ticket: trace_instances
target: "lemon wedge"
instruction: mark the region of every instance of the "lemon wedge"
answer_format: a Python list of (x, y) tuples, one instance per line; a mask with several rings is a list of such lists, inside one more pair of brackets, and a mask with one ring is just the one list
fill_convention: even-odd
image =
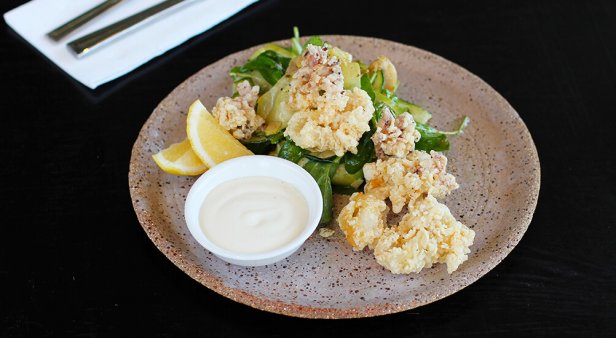
[(249, 150), (222, 127), (218, 123), (202, 104), (200, 100), (197, 100), (189, 107), (187, 119), (187, 137), (194, 152), (203, 163), (210, 167), (232, 158), (254, 154)]
[(173, 144), (167, 148), (160, 151), (152, 156), (157, 165), (164, 171), (171, 174), (192, 176), (199, 175), (206, 171), (208, 168), (193, 151), (189, 141), (186, 138), (184, 141)]

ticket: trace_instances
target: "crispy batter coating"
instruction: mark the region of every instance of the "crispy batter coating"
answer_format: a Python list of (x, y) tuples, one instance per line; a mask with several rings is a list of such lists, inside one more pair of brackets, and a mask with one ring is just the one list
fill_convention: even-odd
[(243, 140), (250, 139), (253, 133), (264, 125), (265, 121), (261, 116), (257, 115), (254, 108), (259, 94), (259, 86), (251, 87), (247, 80), (240, 82), (237, 86), (238, 96), (234, 98), (224, 97), (219, 98), (215, 106), (212, 110), (212, 114), (221, 126), (230, 132), (236, 139)]
[(424, 151), (413, 151), (407, 155), (406, 159), (411, 162), (412, 162), (414, 167), (417, 168), (417, 174), (421, 177), (424, 182), (424, 187), (428, 189), (428, 193), (438, 199), (446, 197), (452, 191), (459, 188), (455, 178), (452, 174), (447, 173), (446, 169), (447, 165), (447, 157), (440, 152), (432, 151), (429, 154)]
[(405, 205), (426, 194), (431, 194), (440, 199), (458, 187), (453, 175), (446, 173), (447, 158), (438, 152), (413, 151), (405, 158), (399, 158), (391, 157), (385, 160), (379, 159), (375, 162), (364, 165), (363, 170), (367, 182), (364, 189), (366, 193), (374, 195), (383, 200), (390, 198), (393, 213), (399, 213)]
[(301, 58), (300, 67), (292, 76), (290, 86), (289, 108), (294, 111), (318, 110), (322, 110), (326, 108), (334, 110), (342, 110), (346, 105), (347, 98), (345, 98), (343, 85), (344, 83), (340, 62), (336, 56), (328, 57), (327, 48), (312, 45), (308, 45), (304, 53)]
[(285, 133), (301, 148), (314, 152), (332, 151), (338, 156), (343, 156), (348, 151), (356, 154), (358, 142), (362, 135), (370, 129), (368, 123), (374, 110), (369, 96), (362, 89), (355, 88), (345, 94), (347, 104), (343, 110), (330, 109), (297, 111), (290, 119)]
[(358, 251), (363, 249), (367, 246), (372, 248), (373, 244), (381, 235), (385, 227), (385, 217), (387, 213), (387, 207), (385, 202), (371, 195), (367, 195), (358, 191), (352, 195), (349, 202), (341, 211), (338, 217), (338, 223), (341, 229), (354, 250)]
[[(455, 271), (466, 259), (474, 239), (474, 232), (454, 218), (447, 206), (437, 201), (437, 197), (441, 198), (458, 187), (453, 175), (446, 173), (447, 158), (443, 155), (435, 152), (428, 153), (416, 150), (411, 152), (404, 158), (392, 157), (364, 165), (364, 175), (367, 181), (363, 193), (355, 193), (339, 215), (338, 222), (347, 240), (355, 250), (362, 250), (367, 246), (373, 250), (377, 263), (397, 274), (418, 272), (437, 263), (446, 263), (449, 274)], [(386, 225), (387, 214), (386, 199), (390, 199), (393, 213), (399, 213), (406, 204), (408, 211), (397, 225)]]
[(447, 206), (439, 202), (432, 196), (428, 195), (408, 207), (409, 211), (402, 219), (397, 227), (387, 228), (378, 239), (374, 248), (374, 254), (378, 263), (396, 274), (418, 272), (425, 268), (429, 268), (435, 263), (446, 263), (448, 273), (452, 273), (468, 258), (469, 248), (473, 243), (475, 232), (463, 224), (455, 220)]
[(411, 114), (407, 112), (401, 114), (395, 117), (389, 108), (385, 108), (377, 125), (377, 129), (372, 137), (375, 146), (375, 150), (378, 158), (385, 159), (389, 156), (404, 158), (415, 149), (415, 143), (420, 139), (421, 135), (415, 128), (416, 124)]
[(334, 56), (329, 57), (326, 48), (309, 45), (301, 60), (301, 66), (292, 76), (290, 84), (289, 108), (295, 112), (289, 121), (285, 134), (291, 138), (298, 146), (312, 152), (334, 152), (338, 157), (349, 151), (356, 154), (358, 142), (362, 135), (370, 129), (369, 122), (372, 117), (374, 109), (371, 99), (366, 92), (358, 88), (343, 90), (344, 81), (339, 60)]

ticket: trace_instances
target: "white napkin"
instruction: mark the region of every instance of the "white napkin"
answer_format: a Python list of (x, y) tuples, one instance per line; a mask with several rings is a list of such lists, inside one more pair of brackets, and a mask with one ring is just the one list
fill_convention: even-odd
[(116, 5), (58, 42), (53, 41), (45, 34), (69, 20), (97, 5), (103, 1), (59, 0), (33, 0), (4, 14), (7, 24), (48, 58), (71, 76), (91, 89), (121, 76), (182, 43), (190, 38), (203, 32), (223, 21), (257, 0), (191, 0), (164, 11), (161, 17), (79, 59), (67, 48), (66, 43), (161, 2), (161, 0), (126, 0)]

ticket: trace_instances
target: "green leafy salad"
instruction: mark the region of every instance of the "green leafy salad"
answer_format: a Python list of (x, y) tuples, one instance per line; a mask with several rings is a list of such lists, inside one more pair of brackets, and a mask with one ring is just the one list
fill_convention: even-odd
[[(235, 84), (235, 97), (239, 95), (238, 84), (248, 81), (252, 87), (258, 86), (258, 96), (254, 110), (265, 122), (247, 138), (239, 140), (254, 153), (274, 155), (298, 164), (311, 174), (318, 184), (322, 193), (324, 206), (320, 223), (327, 223), (332, 219), (333, 192), (349, 194), (361, 190), (364, 184), (363, 166), (367, 163), (376, 161), (378, 155), (373, 136), (377, 131), (384, 114), (390, 114), (393, 118), (405, 113), (411, 114), (415, 124), (415, 131), (420, 134), (413, 147), (418, 150), (443, 152), (450, 148), (448, 136), (460, 134), (469, 120), (465, 116), (456, 131), (441, 131), (429, 126), (431, 113), (419, 106), (396, 95), (399, 82), (395, 67), (390, 60), (383, 56), (369, 64), (356, 60), (348, 53), (317, 37), (306, 38), (303, 44), (296, 27), (289, 48), (274, 43), (263, 46), (253, 53), (245, 64), (233, 68), (228, 72)], [(345, 134), (350, 127), (345, 125), (336, 130), (325, 117), (318, 117), (320, 107), (329, 105), (327, 87), (318, 87), (314, 105), (297, 101), (310, 91), (310, 73), (322, 74), (320, 85), (331, 86), (340, 80), (343, 91), (356, 94), (371, 101), (372, 116), (363, 121), (356, 139)], [(290, 121), (297, 112), (296, 105), (308, 107), (304, 109), (305, 119), (312, 123), (311, 130), (298, 128), (294, 134), (290, 130)], [(324, 150), (318, 146), (311, 146), (316, 142), (329, 142), (330, 138), (334, 144), (345, 144), (349, 146)], [(327, 55), (327, 60), (313, 56), (314, 61), (306, 59), (309, 52), (316, 47), (318, 52)], [(332, 92), (341, 100), (340, 107), (350, 107), (353, 103), (353, 96), (349, 99)], [(291, 84), (304, 81), (302, 88), (296, 88)], [(341, 73), (332, 72), (326, 73), (326, 69), (339, 69)], [(355, 123), (352, 116), (343, 123)], [(298, 137), (306, 137), (305, 143), (298, 142)], [(305, 75), (297, 75), (304, 70)], [(315, 66), (312, 70), (305, 67)], [(312, 145), (302, 147), (304, 143)]]

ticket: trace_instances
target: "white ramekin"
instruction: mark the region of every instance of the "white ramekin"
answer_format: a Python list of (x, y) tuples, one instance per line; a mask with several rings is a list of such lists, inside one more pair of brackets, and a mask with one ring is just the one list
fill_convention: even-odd
[[(257, 266), (269, 264), (279, 261), (291, 255), (304, 243), (317, 227), (322, 213), (323, 203), (321, 192), (316, 182), (308, 172), (298, 165), (290, 161), (272, 156), (260, 155), (252, 155), (235, 158), (224, 162), (211, 168), (194, 183), (189, 192), (185, 204), (185, 218), (189, 231), (199, 244), (224, 261), (237, 265), (248, 266)], [(220, 184), (238, 178), (255, 176), (270, 177), (284, 181), (294, 186), (306, 199), (308, 206), (308, 220), (302, 232), (293, 240), (281, 247), (267, 252), (257, 253), (244, 253), (234, 252), (223, 248), (210, 241), (204, 233), (199, 223), (199, 215), (202, 204), (207, 195)]]

